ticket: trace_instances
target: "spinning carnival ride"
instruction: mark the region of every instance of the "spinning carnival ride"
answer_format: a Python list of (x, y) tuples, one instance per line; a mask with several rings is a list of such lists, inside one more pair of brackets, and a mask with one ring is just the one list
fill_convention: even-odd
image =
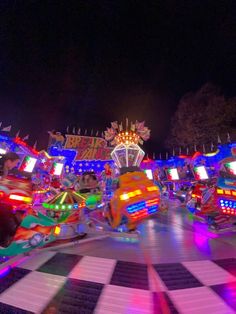
[(117, 144), (111, 154), (111, 155), (114, 160), (116, 165), (120, 170), (120, 174), (118, 187), (110, 201), (105, 216), (112, 228), (116, 228), (124, 224), (125, 224), (129, 231), (136, 229), (137, 224), (144, 219), (157, 212), (160, 204), (160, 193), (158, 187), (154, 185), (152, 181), (148, 179), (146, 175), (139, 167), (144, 155), (144, 151), (139, 147), (138, 143), (142, 144), (144, 140), (147, 140), (150, 136), (150, 130), (144, 126), (144, 122), (138, 122), (132, 123), (129, 131), (127, 122), (126, 131), (123, 131), (123, 127), (116, 122), (111, 123), (111, 128), (108, 128), (105, 132), (105, 139), (111, 142), (112, 145)]
[[(68, 177), (63, 179), (61, 171), (50, 173), (53, 178), (58, 178), (58, 184), (54, 188), (56, 196), (45, 201), (46, 194), (41, 192), (50, 190), (52, 181), (41, 190), (32, 192), (32, 186), (23, 186), (22, 181), (12, 177), (8, 183), (3, 180), (1, 190), (6, 202), (2, 204), (0, 219), (6, 223), (0, 234), (0, 255), (9, 256), (27, 252), (42, 247), (51, 242), (58, 240), (73, 242), (77, 236), (81, 236), (80, 228), (88, 224), (83, 213), (87, 212), (88, 220), (92, 222), (93, 211), (98, 213), (99, 218), (95, 223), (96, 227), (103, 225), (103, 231), (110, 234), (111, 230), (117, 231), (121, 226), (125, 226), (124, 230), (130, 231), (136, 229), (137, 224), (158, 211), (160, 203), (160, 191), (139, 167), (145, 152), (138, 146), (150, 137), (150, 131), (143, 123), (137, 122), (131, 125), (130, 130), (123, 131), (122, 126), (113, 121), (112, 127), (105, 132), (105, 139), (115, 146), (111, 153), (113, 159), (120, 172), (118, 179), (118, 185), (111, 198), (105, 201), (94, 173), (86, 172), (81, 178), (81, 183), (76, 176), (72, 185), (67, 186)], [(41, 196), (35, 207), (32, 200), (38, 192)], [(109, 179), (110, 169), (106, 169), (106, 174)], [(29, 179), (28, 184), (32, 185)]]

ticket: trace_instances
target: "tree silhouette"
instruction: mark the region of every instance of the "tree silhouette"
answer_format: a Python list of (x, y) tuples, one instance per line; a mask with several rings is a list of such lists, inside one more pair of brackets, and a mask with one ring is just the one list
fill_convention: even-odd
[(226, 142), (227, 137), (227, 133), (229, 133), (232, 140), (236, 140), (236, 97), (229, 99), (225, 99), (224, 95), (222, 95), (219, 88), (210, 83), (208, 83), (203, 86), (195, 93), (191, 92), (183, 96), (180, 101), (176, 112), (172, 120), (172, 124), (170, 134), (166, 142), (167, 147), (184, 146), (194, 146), (194, 144), (198, 145), (216, 143), (218, 135)]

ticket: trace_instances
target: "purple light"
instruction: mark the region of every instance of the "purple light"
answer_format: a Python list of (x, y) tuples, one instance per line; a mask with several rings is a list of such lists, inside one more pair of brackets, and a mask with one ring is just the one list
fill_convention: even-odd
[(0, 270), (0, 278), (2, 278), (6, 276), (6, 274), (7, 276), (10, 271), (11, 267), (9, 266), (6, 267)]

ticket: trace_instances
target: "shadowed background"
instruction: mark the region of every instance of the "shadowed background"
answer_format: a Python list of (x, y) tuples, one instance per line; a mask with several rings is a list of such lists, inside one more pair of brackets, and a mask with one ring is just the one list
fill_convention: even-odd
[(146, 148), (150, 153), (164, 149), (164, 142), (170, 129), (170, 120), (176, 109), (179, 99), (187, 92), (196, 90), (208, 80), (220, 86), (226, 96), (234, 96), (235, 54), (234, 42), (235, 38), (235, 1), (88, 1), (1, 1), (0, 8), (1, 27), (0, 32), (0, 120), (5, 125), (12, 124), (15, 132), (21, 128), (22, 136), (30, 133), (30, 144), (37, 140), (40, 148), (46, 145), (48, 140), (47, 131), (54, 129), (65, 132), (67, 125), (85, 130), (103, 131), (113, 120), (145, 120), (147, 126), (152, 130), (151, 138), (146, 144)]

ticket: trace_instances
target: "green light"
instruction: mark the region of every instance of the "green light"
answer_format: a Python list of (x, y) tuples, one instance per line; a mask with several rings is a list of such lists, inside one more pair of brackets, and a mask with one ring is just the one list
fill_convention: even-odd
[(90, 209), (92, 209), (96, 207), (97, 203), (98, 199), (97, 201), (97, 197), (96, 195), (92, 195), (88, 197), (86, 201), (86, 206)]

